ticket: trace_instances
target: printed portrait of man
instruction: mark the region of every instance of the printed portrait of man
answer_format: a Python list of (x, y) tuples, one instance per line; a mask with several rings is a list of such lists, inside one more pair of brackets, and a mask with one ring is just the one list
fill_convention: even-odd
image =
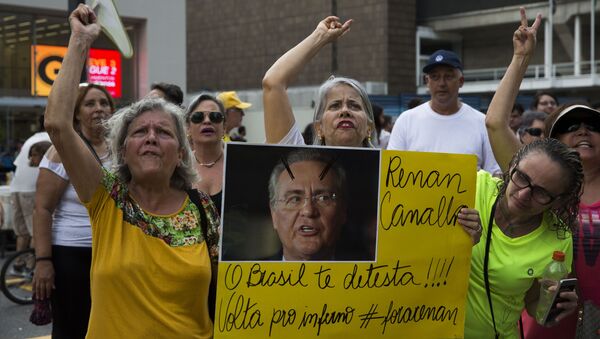
[(376, 258), (378, 189), (379, 181), (379, 152), (369, 149), (342, 149), (289, 146), (241, 144), (227, 144), (222, 224), (223, 222), (222, 261), (372, 261)]
[(318, 151), (306, 149), (302, 149), (293, 152), (282, 158), (281, 162), (273, 168), (269, 181), (269, 195), (271, 215), (274, 229), (280, 239), (282, 247), (281, 257), (272, 259), (288, 261), (336, 260), (336, 248), (343, 226), (347, 220), (346, 190), (346, 175), (344, 170), (332, 157)]

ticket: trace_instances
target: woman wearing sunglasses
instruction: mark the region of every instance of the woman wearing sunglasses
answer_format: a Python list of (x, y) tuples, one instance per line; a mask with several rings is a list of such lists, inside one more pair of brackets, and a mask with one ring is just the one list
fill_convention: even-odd
[[(574, 273), (578, 279), (578, 290), (580, 294), (580, 305), (592, 303), (596, 308), (600, 307), (600, 163), (600, 112), (583, 105), (563, 105), (550, 115), (546, 121), (546, 132), (549, 137), (557, 139), (578, 152), (582, 160), (584, 176), (584, 186), (579, 207), (578, 226), (573, 233), (573, 248), (574, 252), (573, 267)], [(527, 319), (526, 323), (527, 338), (569, 338), (574, 336), (577, 322), (577, 312), (556, 327), (551, 329), (541, 328), (534, 323), (532, 319)]]
[(520, 142), (524, 145), (528, 144), (536, 140), (541, 139), (545, 137), (544, 132), (545, 126), (544, 122), (548, 115), (543, 112), (526, 112), (522, 117), (521, 124), (517, 132)]
[[(532, 26), (528, 26), (525, 10), (521, 7), (521, 25), (513, 34), (514, 55), (505, 75), (496, 91), (486, 115), (486, 124), (494, 155), (505, 174), (497, 187), (492, 179), (483, 180), (481, 172), (478, 176), (476, 206), (481, 214), (483, 230), (482, 241), (473, 248), (470, 281), (468, 292), (465, 332), (465, 338), (490, 338), (495, 332), (502, 338), (518, 338), (518, 321), (523, 310), (534, 315), (539, 297), (540, 285), (538, 281), (545, 267), (552, 259), (552, 253), (557, 250), (566, 253), (565, 262), (569, 268), (572, 260), (572, 241), (570, 233), (576, 226), (577, 213), (581, 188), (583, 184), (583, 171), (578, 153), (553, 139), (537, 140), (523, 147), (509, 126), (509, 116), (519, 89), (520, 83), (535, 47), (537, 30), (541, 22), (541, 14), (537, 16)], [(561, 311), (555, 321), (561, 321), (574, 311), (577, 305), (577, 296), (575, 292), (562, 292), (560, 296), (566, 300), (556, 305)]]
[(225, 122), (224, 107), (222, 103), (215, 97), (209, 94), (201, 94), (192, 101), (188, 107), (185, 117), (188, 129), (187, 133), (193, 150), (195, 161), (195, 168), (199, 175), (199, 180), (194, 185), (195, 188), (210, 195), (218, 211), (221, 212), (224, 146), (223, 139), (225, 131)]

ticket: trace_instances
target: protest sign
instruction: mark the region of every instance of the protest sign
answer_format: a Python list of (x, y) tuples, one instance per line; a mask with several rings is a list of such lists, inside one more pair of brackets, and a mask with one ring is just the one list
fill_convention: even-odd
[[(348, 338), (380, 337), (459, 338), (463, 336), (466, 291), (470, 264), (471, 239), (456, 222), (456, 215), (461, 207), (474, 205), (476, 162), (475, 156), (340, 148), (311, 148), (311, 152), (322, 152), (325, 160), (314, 161), (298, 148), (279, 146), (228, 144), (225, 168), (222, 247), (218, 281), (215, 338), (304, 338), (309, 337)], [(325, 239), (328, 227), (342, 230), (333, 241)], [(315, 254), (314, 258), (295, 259), (298, 252)], [(284, 231), (286, 225), (292, 229), (292, 237)], [(347, 186), (344, 190), (334, 185), (341, 182)]]

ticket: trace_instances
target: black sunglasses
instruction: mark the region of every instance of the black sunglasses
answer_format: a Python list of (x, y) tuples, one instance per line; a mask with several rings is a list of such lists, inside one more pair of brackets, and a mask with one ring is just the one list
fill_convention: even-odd
[(538, 137), (542, 135), (543, 130), (541, 128), (537, 128), (529, 127), (531, 128), (526, 128), (524, 131), (530, 135), (533, 136)]
[(563, 122), (559, 122), (556, 128), (556, 133), (560, 134), (574, 132), (580, 129), (582, 125), (590, 132), (600, 133), (600, 119), (591, 119), (581, 119), (567, 120)]
[(190, 118), (190, 122), (198, 124), (203, 122), (205, 118), (205, 115), (208, 115), (209, 120), (213, 123), (220, 123), (224, 121), (224, 117), (223, 113), (216, 111), (208, 112), (196, 111), (191, 114)]

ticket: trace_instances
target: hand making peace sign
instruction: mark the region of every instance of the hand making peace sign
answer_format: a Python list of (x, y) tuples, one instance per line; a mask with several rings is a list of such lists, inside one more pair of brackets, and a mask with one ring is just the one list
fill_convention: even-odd
[(513, 46), (515, 55), (530, 56), (533, 54), (535, 48), (536, 42), (536, 37), (537, 31), (541, 23), (542, 16), (538, 13), (535, 20), (532, 25), (533, 26), (528, 26), (528, 22), (525, 11), (524, 7), (520, 7), (521, 24), (518, 29), (514, 32), (513, 37)]

